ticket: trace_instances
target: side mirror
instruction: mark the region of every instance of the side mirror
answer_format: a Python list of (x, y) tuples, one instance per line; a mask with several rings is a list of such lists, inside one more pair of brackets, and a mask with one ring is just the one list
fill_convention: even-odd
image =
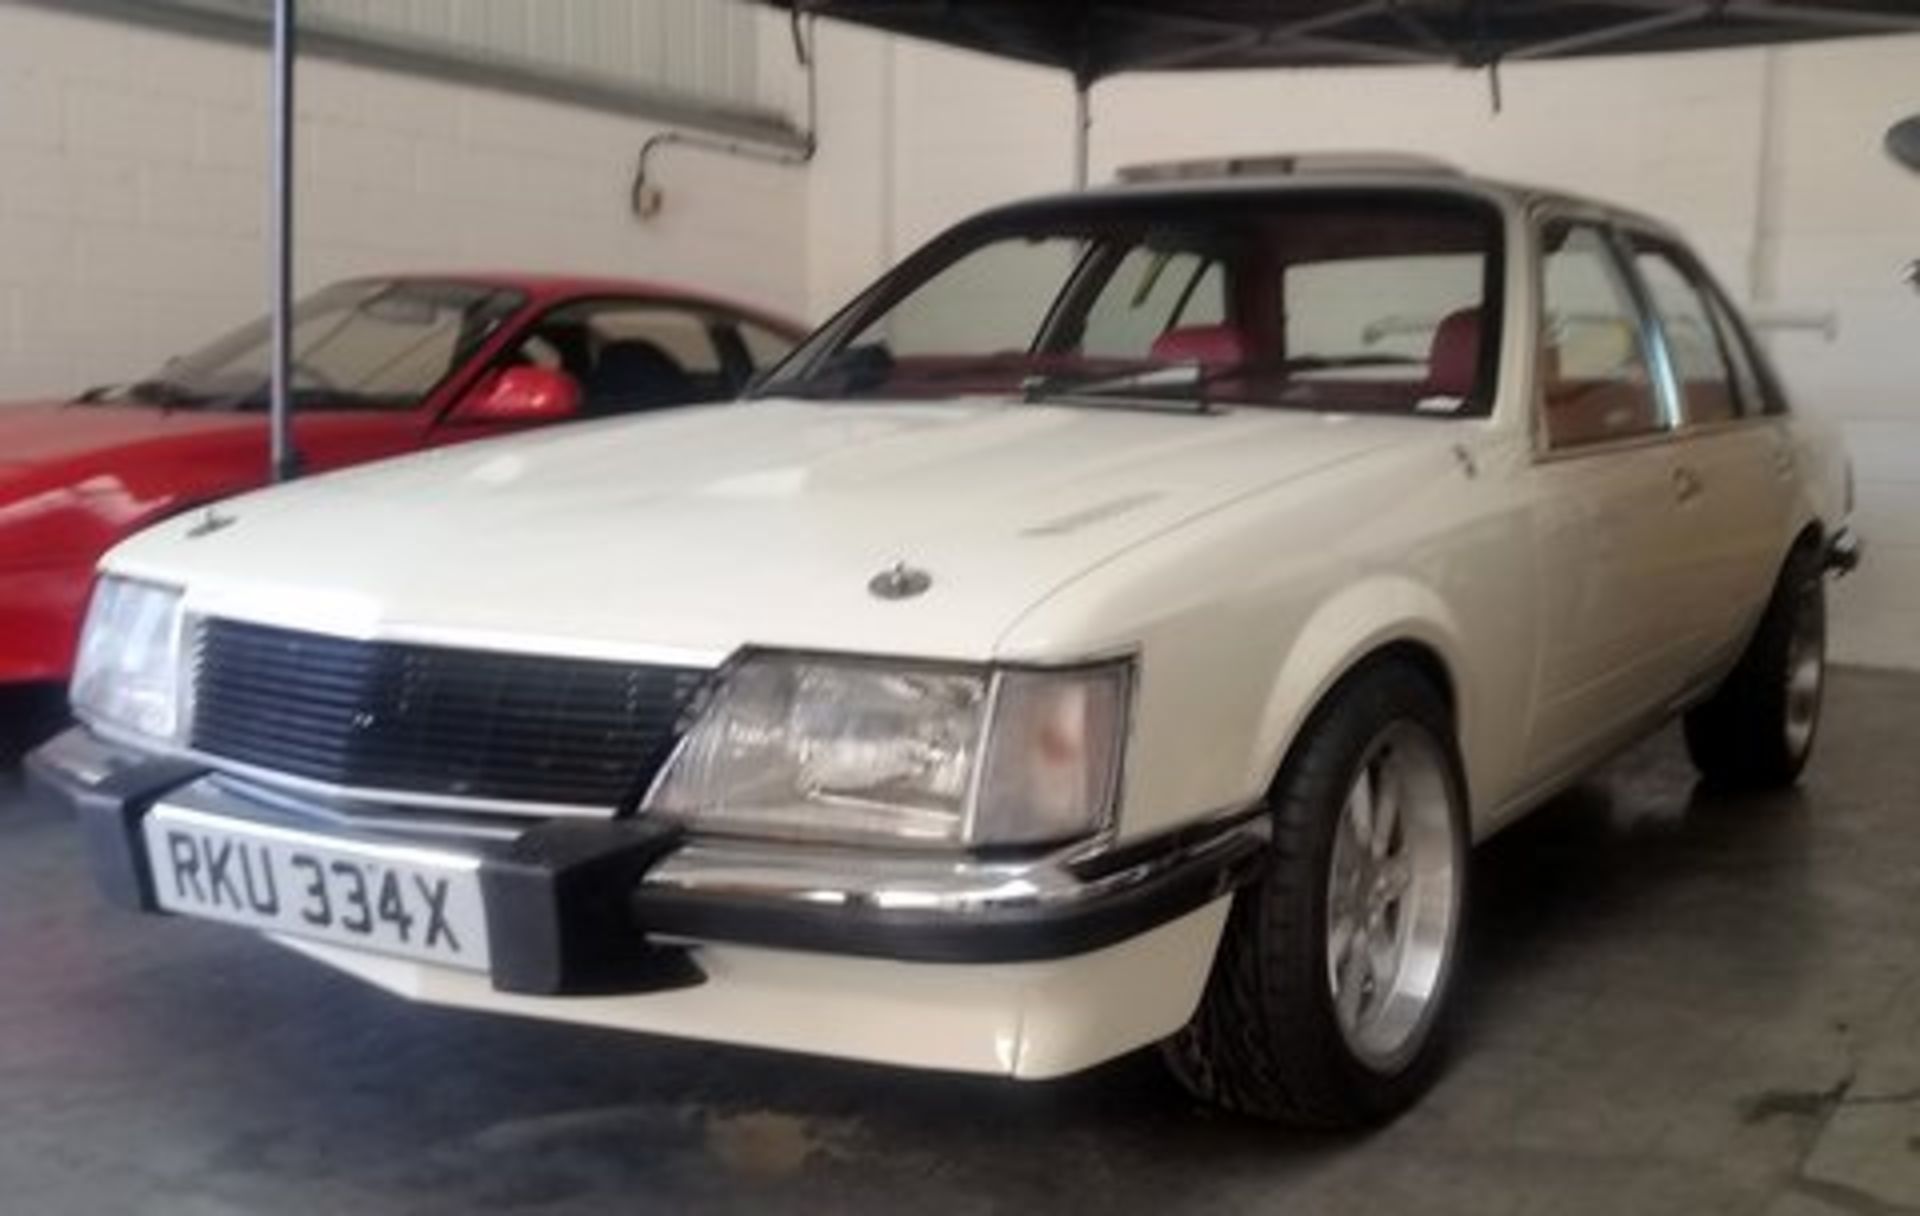
[(1893, 124), (1885, 134), (1884, 146), (1887, 154), (1897, 162), (1920, 173), (1920, 113)]
[(453, 412), (451, 420), (456, 422), (530, 424), (564, 421), (579, 416), (582, 391), (573, 377), (553, 369), (525, 366), (508, 368), (483, 381)]

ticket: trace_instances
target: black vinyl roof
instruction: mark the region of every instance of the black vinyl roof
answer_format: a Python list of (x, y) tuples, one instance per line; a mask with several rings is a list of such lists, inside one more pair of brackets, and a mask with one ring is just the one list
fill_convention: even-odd
[(1849, 35), (1920, 31), (1920, 0), (1176, 0), (763, 0), (785, 10), (809, 13), (1069, 71), (1083, 82), (1126, 71), (1418, 63), (1484, 66), (1504, 61), (1740, 46)]

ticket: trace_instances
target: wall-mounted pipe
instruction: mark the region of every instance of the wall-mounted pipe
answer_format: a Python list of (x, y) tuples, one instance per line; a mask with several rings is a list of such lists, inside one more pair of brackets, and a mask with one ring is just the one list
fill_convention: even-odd
[(806, 116), (797, 147), (715, 135), (675, 128), (652, 135), (641, 144), (630, 189), (629, 201), (632, 212), (643, 221), (655, 217), (665, 206), (665, 192), (655, 179), (653, 157), (666, 148), (679, 146), (761, 162), (797, 167), (810, 163), (817, 150), (818, 101), (813, 18), (796, 11), (790, 20), (795, 60), (803, 69), (806, 93)]
[(1075, 190), (1085, 190), (1089, 183), (1090, 159), (1090, 145), (1092, 118), (1090, 99), (1091, 81), (1077, 77), (1074, 86), (1074, 97), (1072, 185)]

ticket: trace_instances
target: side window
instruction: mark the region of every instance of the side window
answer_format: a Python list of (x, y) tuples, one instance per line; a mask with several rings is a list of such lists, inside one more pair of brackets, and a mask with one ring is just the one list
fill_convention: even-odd
[(771, 366), (784, 358), (792, 349), (795, 344), (792, 339), (751, 321), (742, 320), (735, 323), (734, 327), (740, 338), (753, 369), (758, 370)]
[(1221, 323), (1225, 314), (1223, 278), (1217, 265), (1189, 252), (1159, 251), (1136, 245), (1120, 261), (1086, 314), (1081, 352), (1093, 357), (1142, 358), (1149, 356), (1157, 340), (1170, 329)]
[(605, 308), (593, 314), (590, 323), (602, 351), (616, 344), (629, 347), (644, 344), (668, 355), (686, 372), (701, 374), (715, 373), (720, 369), (720, 358), (710, 331), (710, 320), (705, 314), (680, 308), (653, 306), (629, 306), (624, 308)]
[(1750, 337), (1743, 324), (1719, 293), (1709, 291), (1709, 302), (1723, 349), (1729, 357), (1742, 414), (1755, 415), (1780, 412), (1780, 406), (1768, 388), (1756, 360)]
[(1539, 378), (1543, 424), (1548, 447), (1562, 449), (1658, 432), (1667, 428), (1642, 343), (1640, 316), (1607, 236), (1591, 225), (1561, 221), (1549, 224), (1542, 232), (1543, 311)]
[(1644, 245), (1636, 250), (1635, 265), (1650, 297), (1664, 336), (1687, 423), (1701, 424), (1733, 420), (1742, 413), (1720, 333), (1707, 298), (1692, 277), (1667, 251)]
[(648, 301), (614, 299), (585, 301), (556, 308), (540, 320), (512, 352), (508, 360), (566, 371), (581, 384), (584, 414), (602, 416), (715, 399), (731, 394), (733, 386), (712, 333), (711, 319), (701, 310)]

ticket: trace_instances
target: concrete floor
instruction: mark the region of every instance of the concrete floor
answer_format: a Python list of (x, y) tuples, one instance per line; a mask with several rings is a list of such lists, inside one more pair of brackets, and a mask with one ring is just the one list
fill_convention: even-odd
[(1920, 677), (1838, 672), (1819, 755), (1801, 793), (1756, 801), (1699, 797), (1671, 731), (1482, 850), (1477, 862), (1469, 1006), (1453, 1067), (1426, 1104), (1381, 1133), (1352, 1141), (1296, 1137), (1196, 1107), (1143, 1055), (1063, 1083), (1029, 1087), (665, 1042), (411, 1007), (235, 931), (114, 913), (92, 897), (69, 825), (0, 787), (0, 1214), (68, 1214), (762, 1212), (1118, 1212), (1808, 1214), (1920, 1212), (1920, 881)]

